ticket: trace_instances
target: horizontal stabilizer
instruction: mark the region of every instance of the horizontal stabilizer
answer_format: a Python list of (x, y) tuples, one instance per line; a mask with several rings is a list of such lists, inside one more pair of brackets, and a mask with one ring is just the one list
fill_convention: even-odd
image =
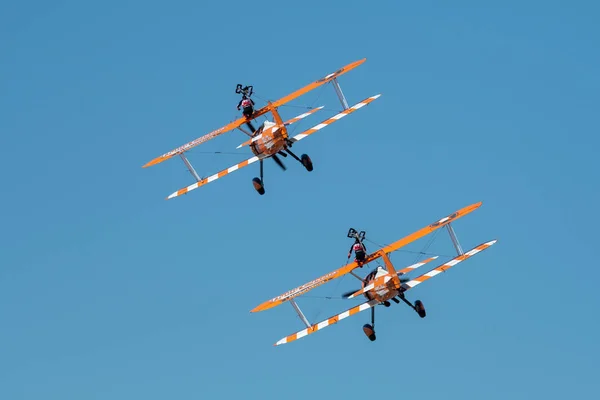
[[(378, 286), (387, 284), (391, 279), (391, 275), (387, 275), (381, 276), (363, 288), (348, 296), (348, 298), (353, 298), (358, 296)], [(418, 268), (428, 263), (433, 260), (438, 258), (438, 256), (435, 256), (409, 266), (399, 271), (397, 271), (397, 275), (401, 276)]]
[(397, 271), (398, 276), (399, 275), (403, 275), (415, 270), (416, 269), (438, 258), (438, 256), (434, 256), (429, 258), (409, 266), (401, 270)]
[[(320, 106), (300, 115), (289, 120), (284, 123), (285, 126), (288, 126), (322, 109), (323, 107), (324, 106)], [(255, 136), (236, 147), (236, 149), (238, 149), (248, 145), (258, 140), (262, 137), (262, 134), (259, 134)]]

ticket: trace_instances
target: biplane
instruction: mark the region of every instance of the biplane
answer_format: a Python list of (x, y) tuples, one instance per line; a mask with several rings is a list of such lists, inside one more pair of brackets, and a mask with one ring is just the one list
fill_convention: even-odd
[[(266, 106), (254, 111), (251, 116), (244, 116), (220, 128), (160, 156), (145, 164), (144, 168), (160, 163), (174, 156), (179, 155), (194, 178), (196, 182), (169, 195), (167, 200), (187, 193), (258, 161), (260, 165), (260, 177), (256, 177), (252, 180), (255, 190), (262, 196), (265, 192), (263, 170), (263, 161), (268, 158), (272, 158), (282, 169), (287, 170), (278, 155), (285, 157), (289, 155), (301, 163), (309, 172), (313, 170), (313, 162), (307, 154), (303, 154), (299, 157), (290, 150), (293, 144), (365, 106), (380, 97), (380, 93), (367, 98), (350, 107), (336, 78), (363, 64), (367, 59), (362, 59), (349, 64), (302, 88), (274, 102), (269, 101)], [(249, 146), (254, 156), (206, 178), (200, 177), (184, 154), (188, 150), (237, 128), (251, 138), (237, 147)], [(288, 134), (288, 126), (297, 122), (322, 109), (322, 105), (284, 122), (278, 110), (283, 105), (331, 81), (343, 108), (341, 112), (327, 119), (307, 130), (292, 137)], [(255, 130), (250, 121), (271, 112), (274, 121), (266, 120)], [(251, 132), (247, 132), (241, 127), (245, 124), (250, 128)], [(237, 84), (236, 93), (241, 93), (241, 85)]]
[[(338, 322), (343, 319), (369, 309), (371, 310), (371, 323), (363, 325), (363, 330), (366, 336), (372, 341), (376, 340), (375, 327), (375, 306), (380, 305), (387, 307), (391, 305), (390, 300), (396, 303), (404, 302), (415, 311), (422, 319), (427, 315), (422, 301), (418, 300), (413, 304), (406, 298), (405, 293), (409, 290), (495, 244), (496, 240), (488, 241), (464, 253), (452, 226), (452, 223), (480, 207), (482, 203), (480, 202), (463, 208), (399, 240), (368, 255), (360, 265), (355, 261), (265, 302), (254, 308), (251, 312), (263, 311), (279, 305), (285, 302), (290, 302), (306, 328), (275, 342), (275, 346), (292, 342), (305, 336), (312, 334)], [(341, 297), (348, 298), (354, 298), (362, 295), (367, 301), (313, 325), (309, 322), (294, 299), (317, 287), (348, 274), (353, 276), (361, 282), (361, 289), (346, 293)], [(415, 264), (397, 270), (389, 258), (389, 254), (443, 227), (446, 227), (458, 255), (449, 261), (415, 278), (407, 278), (405, 275), (438, 258), (438, 256), (431, 257)], [(363, 279), (352, 271), (380, 258), (384, 261), (385, 267), (378, 266), (370, 272)], [(349, 238), (352, 234), (359, 239), (355, 230), (351, 229), (349, 233)], [(363, 239), (365, 233), (361, 232)]]

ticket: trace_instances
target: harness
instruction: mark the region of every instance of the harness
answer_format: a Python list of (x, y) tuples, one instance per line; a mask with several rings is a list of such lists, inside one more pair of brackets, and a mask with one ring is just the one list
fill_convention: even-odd
[(244, 99), (242, 102), (242, 107), (247, 108), (252, 106), (252, 104), (249, 99)]
[(362, 245), (359, 243), (357, 243), (353, 245), (353, 249), (355, 252), (359, 251), (363, 251)]

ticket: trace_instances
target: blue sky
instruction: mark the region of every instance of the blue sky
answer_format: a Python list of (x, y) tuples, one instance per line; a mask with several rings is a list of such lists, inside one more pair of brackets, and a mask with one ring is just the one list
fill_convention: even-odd
[[(517, 1), (489, 4), (475, 1), (433, 2), (274, 2), (110, 1), (101, 3), (21, 1), (0, 6), (0, 133), (2, 184), (0, 250), (0, 399), (257, 398), (358, 398), (384, 394), (422, 399), (591, 397), (598, 389), (598, 274), (595, 263), (598, 184), (599, 31), (597, 2)], [(464, 250), (496, 238), (497, 245), (407, 293), (410, 300), (422, 299), (429, 315), (423, 320), (404, 305), (376, 309), (377, 342), (368, 342), (360, 327), (369, 320), (368, 311), (296, 342), (275, 348), (271, 344), (303, 327), (289, 303), (256, 315), (248, 312), (259, 303), (343, 265), (351, 241), (345, 237), (349, 226), (365, 231), (372, 242), (388, 244), (466, 205), (482, 201), (484, 206), (454, 225)], [(235, 84), (253, 84), (258, 97), (274, 100), (363, 56), (368, 61), (339, 80), (350, 104), (381, 92), (379, 100), (294, 146), (312, 157), (316, 169), (309, 173), (288, 157), (285, 173), (268, 160), (265, 170), (266, 196), (258, 196), (250, 184), (259, 166), (250, 166), (181, 198), (165, 201), (166, 195), (194, 181), (177, 158), (146, 170), (140, 167), (150, 159), (221, 126), (237, 116)], [(207, 176), (246, 158), (249, 150), (234, 150), (246, 137), (237, 130), (196, 148), (188, 155), (200, 174)], [(353, 277), (345, 277), (298, 299), (309, 320), (316, 322), (362, 301), (327, 299), (357, 286)], [(325, 86), (280, 109), (286, 119), (320, 104), (326, 108), (302, 122), (294, 132), (309, 128), (341, 109), (332, 86)], [(454, 249), (443, 231), (392, 254), (397, 267), (413, 263), (432, 237), (428, 251), (449, 259)]]

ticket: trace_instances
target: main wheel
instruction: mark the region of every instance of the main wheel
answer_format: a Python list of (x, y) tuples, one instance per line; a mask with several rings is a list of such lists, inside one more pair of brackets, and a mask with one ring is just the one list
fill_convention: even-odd
[(264, 195), (265, 191), (262, 181), (258, 178), (256, 177), (252, 179), (252, 182), (255, 189), (260, 195)]
[(419, 300), (418, 299), (415, 303), (415, 307), (418, 314), (421, 318), (424, 318), (426, 315), (425, 307), (424, 307), (423, 303)]
[(309, 172), (313, 170), (313, 166), (312, 162), (310, 158), (307, 154), (302, 154), (301, 159), (301, 161), (302, 163)]
[(376, 337), (374, 329), (370, 324), (366, 324), (363, 326), (363, 330), (365, 334), (369, 339), (369, 340), (374, 341), (376, 340)]

